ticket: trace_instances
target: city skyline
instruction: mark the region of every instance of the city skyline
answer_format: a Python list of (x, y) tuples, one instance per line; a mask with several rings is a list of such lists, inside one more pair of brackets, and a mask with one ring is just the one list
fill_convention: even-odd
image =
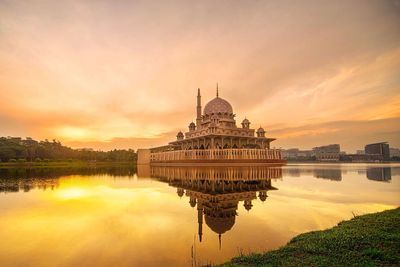
[(215, 96), (215, 83), (219, 83), (220, 95), (232, 104), (239, 122), (249, 117), (254, 128), (263, 127), (269, 136), (277, 137), (274, 147), (309, 149), (316, 146), (338, 143), (344, 151), (354, 152), (369, 143), (388, 141), (391, 147), (400, 147), (400, 36), (398, 28), (400, 21), (400, 1), (354, 1), (319, 4), (315, 1), (295, 2), (269, 2), (257, 1), (251, 4), (235, 1), (189, 3), (182, 1), (152, 3), (140, 2), (104, 2), (92, 3), (40, 1), (20, 2), (0, 0), (0, 136), (27, 136), (37, 139), (57, 139), (72, 147), (91, 147), (97, 149), (156, 147), (175, 138), (176, 132), (187, 130), (188, 122), (197, 119), (195, 109), (197, 88), (201, 88), (205, 103)]

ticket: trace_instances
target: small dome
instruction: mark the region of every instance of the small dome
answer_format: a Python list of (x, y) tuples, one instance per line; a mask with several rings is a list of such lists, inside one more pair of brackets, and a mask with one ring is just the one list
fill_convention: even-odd
[(184, 136), (182, 132), (181, 131), (179, 132), (178, 133), (176, 137), (177, 137), (177, 140), (183, 140), (184, 138)]
[(189, 127), (195, 127), (195, 123), (193, 122), (192, 121), (189, 125)]
[(196, 201), (197, 203), (196, 198), (193, 198), (191, 197), (189, 201), (191, 207), (195, 207), (196, 205)]
[(246, 118), (242, 121), (242, 124), (249, 123), (251, 122)]
[(234, 114), (233, 113), (233, 109), (230, 103), (227, 101), (219, 97), (214, 98), (214, 99), (207, 103), (204, 109), (204, 114), (207, 115), (222, 113)]
[(181, 197), (184, 195), (184, 189), (180, 188), (178, 188), (177, 190), (177, 194), (180, 198)]
[(267, 197), (267, 192), (265, 191), (260, 191), (259, 194), (259, 198), (262, 202), (266, 201), (266, 200), (268, 196)]
[(265, 130), (261, 127), (257, 129), (257, 133), (265, 133)]
[(247, 200), (244, 202), (244, 206), (247, 211), (249, 211), (252, 207), (253, 206), (251, 202), (251, 200)]

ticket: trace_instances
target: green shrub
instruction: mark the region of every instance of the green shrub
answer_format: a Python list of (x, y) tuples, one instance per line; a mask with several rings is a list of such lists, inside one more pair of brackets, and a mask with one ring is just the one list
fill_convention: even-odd
[(10, 160), (8, 161), (13, 163), (18, 161), (15, 159), (8, 159)]
[(21, 163), (25, 163), (26, 161), (27, 160), (22, 158), (17, 160), (19, 161), (17, 162)]

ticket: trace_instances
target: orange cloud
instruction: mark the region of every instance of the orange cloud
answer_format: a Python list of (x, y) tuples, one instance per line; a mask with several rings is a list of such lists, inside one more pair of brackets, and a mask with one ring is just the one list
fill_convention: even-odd
[[(286, 132), (276, 144), (283, 145), (307, 146), (319, 136), (318, 142), (331, 143), (335, 134), (349, 128), (306, 128), (312, 125), (341, 121), (366, 121), (399, 117), (400, 60), (399, 5), (389, 1), (337, 2), (322, 5), (318, 0), (299, 3), (276, 2), (272, 3), (260, 2), (249, 4), (241, 1), (185, 3), (179, 1), (175, 4), (138, 2), (125, 2), (117, 5), (105, 2), (100, 5), (89, 3), (65, 3), (45, 0), (39, 3), (5, 2), (0, 4), (0, 135), (31, 136), (38, 139), (56, 138), (77, 146), (111, 147), (111, 145), (134, 147), (163, 143), (176, 134), (168, 134), (168, 138), (162, 133), (174, 133), (185, 128), (195, 118), (196, 89), (202, 88), (203, 105), (215, 95), (214, 83), (220, 82), (220, 95), (231, 102), (239, 122), (247, 116), (255, 126), (261, 125), (268, 129), (280, 128), (307, 127), (299, 132)], [(384, 139), (385, 135), (375, 131), (377, 139)], [(391, 130), (397, 131), (398, 127), (393, 125)], [(359, 128), (360, 134), (368, 134)]]

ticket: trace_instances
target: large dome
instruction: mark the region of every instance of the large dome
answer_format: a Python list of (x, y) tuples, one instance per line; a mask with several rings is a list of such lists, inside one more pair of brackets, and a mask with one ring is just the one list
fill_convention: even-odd
[(222, 113), (224, 113), (233, 114), (233, 110), (231, 104), (227, 101), (219, 97), (216, 97), (207, 103), (204, 109), (204, 114), (207, 115)]
[(235, 216), (223, 217), (213, 217), (206, 215), (205, 216), (205, 221), (206, 223), (210, 228), (212, 230), (216, 233), (218, 234), (222, 234), (228, 231), (234, 226), (235, 222)]

